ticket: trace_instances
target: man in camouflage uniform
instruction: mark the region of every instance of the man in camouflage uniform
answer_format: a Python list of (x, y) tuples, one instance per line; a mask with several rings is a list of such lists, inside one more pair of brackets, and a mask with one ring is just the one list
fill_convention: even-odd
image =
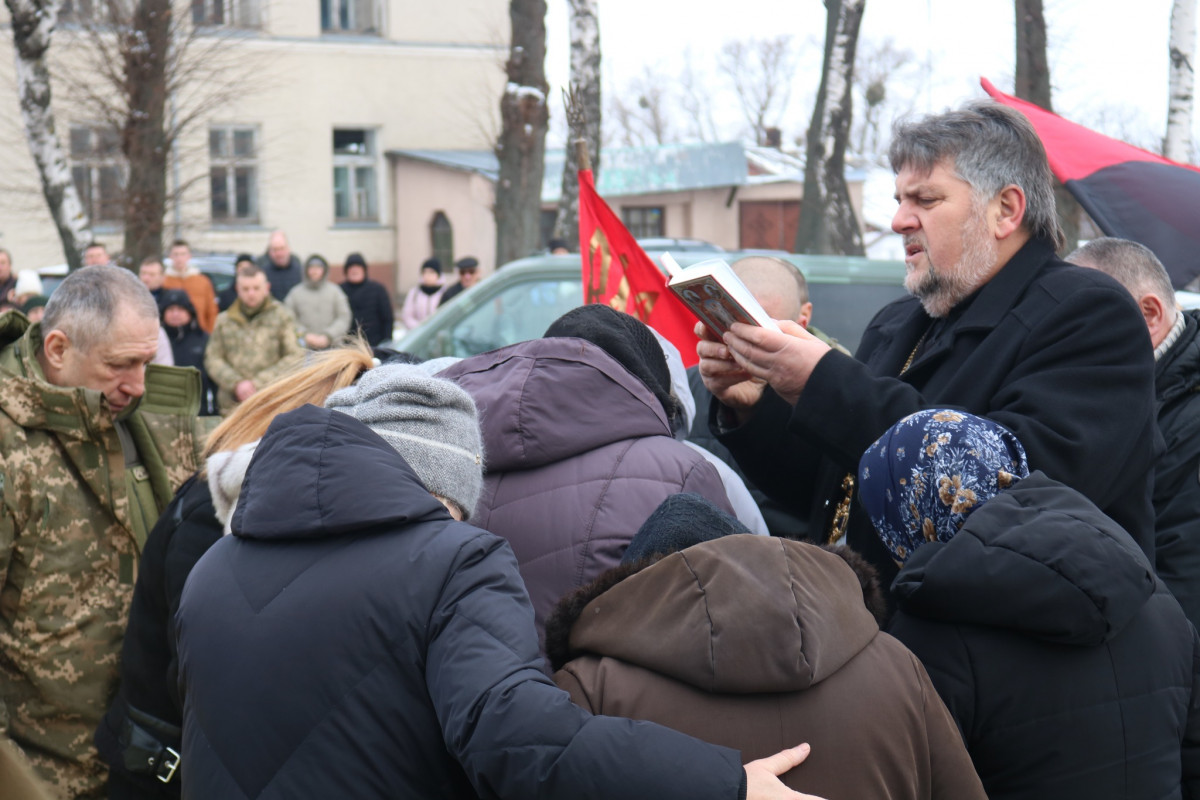
[(179, 485), (198, 468), (203, 432), (196, 426), (200, 384), (195, 371), (149, 365), (157, 349), (157, 308), (148, 291), (131, 272), (113, 266), (84, 267), (66, 278), (48, 302), (42, 323), (32, 324), (16, 311), (0, 315), (0, 733), (16, 743), (38, 772), (62, 798), (104, 797), (106, 770), (92, 746), (92, 733), (110, 702), (119, 680), (118, 663), (142, 542)]
[(238, 268), (236, 283), (238, 299), (225, 311), (220, 313), (204, 354), (204, 367), (217, 387), (217, 405), (223, 414), (228, 414), (241, 402), (298, 364), (304, 356), (296, 326), (296, 320), (283, 304), (271, 296), (271, 285), (261, 268), (253, 264), (244, 264)]

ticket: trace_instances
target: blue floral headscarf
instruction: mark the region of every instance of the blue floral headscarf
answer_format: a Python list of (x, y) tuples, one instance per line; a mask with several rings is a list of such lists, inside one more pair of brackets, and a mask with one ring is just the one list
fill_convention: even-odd
[(894, 425), (863, 453), (859, 467), (859, 496), (883, 543), (898, 561), (905, 562), (915, 549), (930, 541), (947, 541), (958, 532), (969, 515), (985, 502), (1029, 474), (1026, 454), (1015, 434), (991, 420), (955, 410), (932, 409), (914, 413)]

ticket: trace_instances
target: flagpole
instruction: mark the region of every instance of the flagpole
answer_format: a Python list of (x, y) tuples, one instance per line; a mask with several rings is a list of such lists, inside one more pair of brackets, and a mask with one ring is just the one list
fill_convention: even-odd
[[(586, 131), (586, 113), (578, 93), (578, 86), (573, 84), (568, 89), (562, 90), (564, 108), (568, 123), (568, 129), (582, 132)], [(571, 142), (575, 152), (577, 166), (580, 171), (591, 171), (591, 165), (586, 136), (581, 134)]]

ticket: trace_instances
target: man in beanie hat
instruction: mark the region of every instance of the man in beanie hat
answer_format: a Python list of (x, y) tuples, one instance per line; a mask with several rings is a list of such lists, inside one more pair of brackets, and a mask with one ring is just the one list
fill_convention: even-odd
[(358, 252), (347, 255), (343, 267), (345, 280), (340, 286), (348, 299), (352, 315), (352, 330), (356, 330), (373, 348), (393, 337), (394, 314), (390, 297), (384, 285), (368, 278), (367, 264), (363, 256)]
[(501, 538), (452, 518), (469, 515), (480, 491), (482, 456), (474, 405), (463, 390), (406, 365), (385, 365), (365, 373), (358, 386), (331, 395), (326, 409), (309, 406), (276, 417), (246, 464), (229, 530), (199, 561), (185, 586), (177, 618), (179, 678), (184, 703), (182, 788), (184, 797), (391, 798), (557, 798), (654, 797), (666, 800), (798, 799), (773, 777), (801, 760), (803, 749), (742, 767), (738, 752), (709, 745), (657, 726), (589, 715), (575, 706), (542, 672), (529, 603), (511, 551)]
[(439, 305), (446, 303), (466, 289), (470, 288), (478, 283), (479, 277), (478, 269), (479, 263), (476, 258), (468, 256), (457, 261), (455, 265), (458, 275), (458, 281), (446, 289), (440, 301)]
[(422, 263), (419, 284), (411, 288), (406, 297), (401, 313), (402, 324), (410, 331), (434, 313), (446, 288), (442, 275), (442, 267), (438, 258), (431, 258)]
[(48, 300), (47, 296), (38, 294), (40, 295), (34, 295), (27, 299), (21, 307), (22, 312), (24, 313), (31, 323), (36, 323), (41, 321), (44, 314), (44, 308)]
[(899, 609), (888, 630), (919, 657), (958, 724), (990, 800), (1037, 800), (1063, 797), (1117, 800), (1196, 796), (1200, 791), (1200, 690), (1195, 665), (1200, 657), (1200, 638), (1133, 538), (1079, 492), (1027, 467), (1024, 448), (1011, 432), (992, 421), (957, 410), (931, 408), (900, 420), (865, 452), (859, 465), (860, 498), (886, 549), (902, 566), (892, 588)]

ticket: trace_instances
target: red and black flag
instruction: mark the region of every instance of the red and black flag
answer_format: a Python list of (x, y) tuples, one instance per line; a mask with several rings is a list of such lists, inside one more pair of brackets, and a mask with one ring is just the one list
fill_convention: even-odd
[(984, 90), (999, 102), (1021, 111), (1031, 121), (1045, 148), (1051, 169), (1106, 235), (1136, 241), (1151, 249), (1165, 265), (1176, 288), (1181, 288), (1200, 274), (1200, 168), (1181, 164), (1077, 125), (1037, 106), (998, 91), (987, 79), (980, 79)]

